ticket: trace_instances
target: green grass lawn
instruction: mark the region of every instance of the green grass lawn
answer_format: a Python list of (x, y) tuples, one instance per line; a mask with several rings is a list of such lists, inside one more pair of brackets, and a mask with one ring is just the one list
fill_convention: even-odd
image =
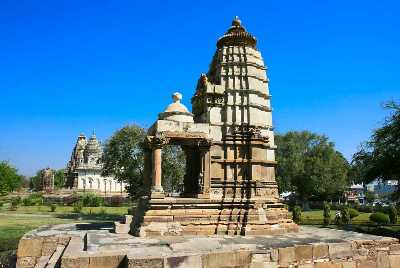
[(56, 211), (51, 213), (49, 206), (19, 206), (16, 211), (10, 211), (6, 205), (2, 207), (0, 207), (0, 253), (16, 249), (20, 238), (27, 232), (43, 225), (68, 223), (77, 222), (94, 222), (115, 221), (120, 219), (124, 215), (128, 213), (128, 207), (86, 207), (82, 209), (81, 213), (74, 213), (72, 206), (57, 206)]
[[(311, 211), (303, 211), (302, 214), (302, 222), (306, 224), (308, 223), (312, 224), (313, 223), (318, 224), (318, 223), (322, 224), (323, 222), (323, 210), (313, 210)], [(357, 224), (365, 224), (372, 223), (369, 221), (369, 217), (371, 213), (366, 213), (360, 212), (360, 215), (352, 219), (352, 223)], [(335, 212), (333, 209), (331, 212), (331, 220), (334, 221), (335, 217)]]

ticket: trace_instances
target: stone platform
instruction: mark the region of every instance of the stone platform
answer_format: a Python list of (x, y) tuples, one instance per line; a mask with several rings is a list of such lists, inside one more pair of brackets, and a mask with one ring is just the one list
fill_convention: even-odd
[(274, 200), (241, 199), (235, 198), (220, 200), (193, 198), (177, 198), (168, 197), (160, 199), (152, 199), (142, 198), (135, 214), (136, 216), (131, 233), (141, 237), (149, 237), (187, 235), (269, 235), (280, 234), (290, 232), (296, 232), (299, 228), (292, 220), (285, 205)]
[(400, 267), (400, 245), (397, 239), (332, 229), (311, 227), (301, 227), (299, 232), (271, 236), (267, 235), (259, 236), (184, 236), (153, 238), (141, 238), (132, 236), (128, 234), (116, 234), (111, 232), (112, 225), (72, 224), (41, 228), (27, 233), (20, 241), (17, 253), (18, 259), (17, 267), (144, 267), (161, 267), (165, 268), (174, 267), (206, 268), (211, 267), (246, 267), (251, 268), (290, 267), (313, 268), (362, 268), (366, 267), (389, 268)]

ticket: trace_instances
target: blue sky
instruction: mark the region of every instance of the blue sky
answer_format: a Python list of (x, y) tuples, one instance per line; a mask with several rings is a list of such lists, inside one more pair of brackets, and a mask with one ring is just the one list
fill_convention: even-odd
[(8, 160), (19, 169), (22, 174), (31, 175), (38, 169), (45, 167), (61, 168), (66, 165), (76, 138), (80, 131), (89, 134), (94, 130), (103, 141), (124, 124), (133, 123), (149, 126), (170, 102), (172, 92), (179, 91), (183, 93), (185, 104), (189, 107), (199, 73), (206, 72), (215, 48), (216, 40), (226, 31), (235, 15), (240, 17), (245, 27), (258, 38), (258, 46), (268, 66), (275, 128), (280, 132), (305, 129), (327, 135), (347, 158), (351, 157), (361, 142), (369, 137), (373, 129), (379, 126), (387, 112), (382, 109), (382, 103), (390, 99), (400, 100), (400, 17), (400, 5), (398, 1), (251, 1), (247, 6), (245, 1), (15, 1), (2, 0), (0, 7), (0, 160)]

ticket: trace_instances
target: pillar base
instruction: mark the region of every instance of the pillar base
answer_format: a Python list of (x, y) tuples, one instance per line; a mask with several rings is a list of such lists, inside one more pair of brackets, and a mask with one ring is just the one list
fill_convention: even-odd
[(153, 199), (161, 199), (165, 198), (165, 193), (162, 191), (163, 192), (157, 191), (152, 190), (150, 194), (150, 198)]

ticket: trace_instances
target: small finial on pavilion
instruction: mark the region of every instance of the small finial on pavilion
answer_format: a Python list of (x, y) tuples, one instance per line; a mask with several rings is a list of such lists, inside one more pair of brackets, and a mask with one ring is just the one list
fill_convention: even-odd
[(241, 26), (241, 19), (240, 21), (239, 16), (235, 16), (232, 22), (232, 26)]
[(172, 96), (174, 102), (180, 102), (180, 101), (182, 98), (182, 94), (178, 92), (175, 92)]

